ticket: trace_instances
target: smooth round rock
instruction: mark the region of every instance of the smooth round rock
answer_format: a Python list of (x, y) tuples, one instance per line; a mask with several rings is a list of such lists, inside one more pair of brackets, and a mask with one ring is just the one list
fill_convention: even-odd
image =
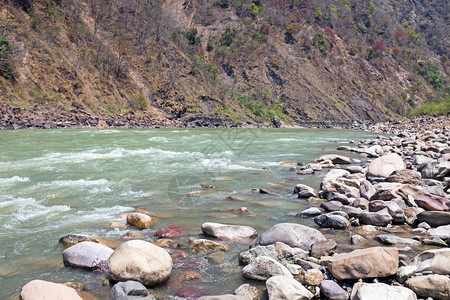
[(108, 263), (110, 271), (110, 275), (113, 280), (118, 281), (134, 280), (140, 282), (146, 286), (152, 286), (160, 284), (168, 280), (172, 270), (172, 258), (166, 250), (146, 241), (137, 240), (133, 240), (124, 243), (115, 250), (110, 257)]
[(62, 300), (60, 299), (69, 300), (83, 300), (78, 294), (75, 289), (66, 286), (61, 284), (46, 281), (38, 280), (33, 280), (23, 286), (20, 295), (23, 300)]
[(152, 225), (153, 221), (152, 217), (148, 215), (141, 213), (131, 213), (127, 215), (127, 223), (134, 226), (139, 229), (147, 229)]
[(104, 271), (107, 271), (107, 262), (110, 256), (114, 251), (114, 250), (102, 244), (87, 241), (79, 243), (64, 250), (62, 255), (64, 264), (67, 267), (73, 267), (91, 269), (95, 268), (99, 268)]

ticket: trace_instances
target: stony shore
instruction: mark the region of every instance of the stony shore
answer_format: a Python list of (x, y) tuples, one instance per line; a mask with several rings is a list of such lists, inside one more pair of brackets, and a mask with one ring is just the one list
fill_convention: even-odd
[[(297, 213), (299, 218), (312, 218), (319, 228), (314, 228), (296, 223), (278, 223), (264, 232), (257, 232), (253, 227), (207, 222), (202, 224), (197, 233), (187, 233), (181, 224), (161, 228), (154, 233), (154, 240), (144, 241), (140, 231), (154, 227), (158, 217), (143, 209), (124, 213), (122, 222), (115, 222), (112, 227), (130, 228), (130, 233), (122, 239), (131, 239), (116, 247), (98, 238), (75, 234), (63, 237), (59, 240), (66, 248), (62, 254), (64, 266), (103, 271), (111, 286), (110, 299), (157, 299), (146, 288), (189, 281), (194, 283), (192, 288), (180, 288), (172, 293), (181, 299), (221, 300), (236, 299), (244, 300), (267, 299), (271, 300), (316, 299), (425, 299), (450, 300), (450, 125), (448, 116), (438, 117), (420, 117), (414, 119), (370, 126), (369, 130), (388, 134), (369, 140), (351, 141), (352, 146), (340, 146), (333, 155), (325, 155), (309, 162), (300, 162), (289, 169), (302, 177), (319, 171), (328, 170), (320, 185), (320, 191), (299, 183), (292, 192), (299, 200), (310, 204), (310, 208)], [(248, 243), (250, 249), (240, 253), (241, 275), (249, 282), (231, 291), (223, 291), (223, 295), (211, 296), (203, 286), (195, 287), (195, 281), (203, 276), (195, 268), (206, 262), (190, 258), (192, 253), (201, 253), (204, 257), (217, 253), (227, 253), (229, 245), (235, 243)], [(24, 300), (36, 299), (40, 293), (49, 300), (64, 294), (67, 299), (81, 299), (74, 289), (65, 285), (35, 280), (24, 286), (21, 295)], [(330, 230), (348, 232), (348, 242), (356, 250), (338, 253), (336, 241), (326, 234)], [(170, 278), (176, 269), (184, 270), (175, 278)], [(272, 193), (271, 189), (261, 188), (257, 193)], [(358, 153), (361, 159), (350, 159), (353, 153)], [(236, 213), (247, 213), (243, 207)], [(411, 249), (417, 249), (416, 254), (411, 256)]]

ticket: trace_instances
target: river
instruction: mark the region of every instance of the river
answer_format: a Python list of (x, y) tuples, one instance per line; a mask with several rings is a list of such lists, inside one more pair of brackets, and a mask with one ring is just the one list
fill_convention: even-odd
[[(295, 217), (297, 213), (310, 206), (320, 205), (291, 197), (295, 184), (302, 183), (318, 188), (325, 171), (310, 175), (301, 176), (288, 170), (292, 166), (283, 162), (307, 162), (324, 154), (335, 153), (338, 146), (347, 145), (348, 140), (375, 137), (371, 133), (347, 130), (315, 129), (175, 129), (122, 130), (78, 129), (73, 130), (38, 130), (0, 131), (0, 300), (19, 293), (22, 286), (32, 279), (39, 279), (60, 282), (82, 282), (89, 293), (98, 299), (107, 299), (110, 287), (102, 285), (105, 274), (64, 267), (62, 261), (63, 246), (58, 243), (60, 237), (73, 233), (92, 235), (119, 244), (121, 236), (133, 228), (124, 229), (110, 228), (106, 225), (113, 221), (120, 221), (116, 216), (120, 213), (142, 207), (156, 214), (159, 220), (150, 229), (143, 232), (146, 240), (151, 240), (156, 229), (173, 224), (184, 224), (192, 237), (201, 234), (200, 225), (207, 221), (253, 226), (260, 233), (279, 222), (295, 222), (318, 228), (311, 219)], [(192, 285), (202, 286), (217, 294), (231, 293), (243, 281), (236, 254), (248, 248), (248, 244), (230, 244), (229, 252), (207, 256), (191, 254), (192, 258), (203, 262), (199, 270), (202, 278)], [(162, 298), (171, 298), (182, 285), (169, 283), (153, 291)], [(243, 215), (224, 213), (220, 210), (245, 207), (253, 213)], [(264, 195), (250, 190), (263, 187), (276, 191), (279, 195)], [(213, 189), (202, 189), (199, 184), (211, 184)], [(240, 201), (226, 199), (231, 195), (241, 198)], [(357, 154), (347, 154), (360, 159)], [(173, 275), (180, 271), (174, 268)], [(343, 238), (348, 239), (348, 232)]]

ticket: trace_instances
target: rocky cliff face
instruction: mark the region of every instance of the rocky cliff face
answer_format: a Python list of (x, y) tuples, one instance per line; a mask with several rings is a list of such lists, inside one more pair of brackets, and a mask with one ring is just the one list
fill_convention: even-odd
[(55, 112), (77, 108), (92, 114), (105, 115), (122, 115), (130, 112), (159, 120), (189, 120), (190, 124), (203, 124), (211, 119), (216, 126), (221, 118), (226, 124), (271, 123), (274, 117), (290, 124), (348, 124), (355, 120), (367, 122), (385, 120), (407, 112), (413, 106), (445, 97), (449, 93), (448, 80), (449, 64), (447, 54), (450, 45), (445, 25), (448, 20), (449, 3), (445, 1), (377, 1), (343, 0), (334, 2), (301, 0), (286, 1), (190, 0), (145, 1), (111, 0), (8, 1), (2, 0), (0, 9), (0, 100), (14, 107), (36, 108)]

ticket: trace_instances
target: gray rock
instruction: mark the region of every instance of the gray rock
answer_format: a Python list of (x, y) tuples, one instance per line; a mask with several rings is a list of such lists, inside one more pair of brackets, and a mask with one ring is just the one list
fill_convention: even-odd
[(427, 163), (421, 167), (420, 168), (421, 173), (423, 178), (441, 179), (449, 175), (450, 173), (450, 161), (435, 161)]
[(353, 287), (352, 293), (350, 299), (353, 300), (381, 300), (379, 299), (388, 300), (417, 300), (415, 293), (411, 290), (407, 288), (400, 286), (390, 286), (386, 284), (382, 283), (369, 283), (357, 282)]
[(405, 215), (403, 211), (394, 201), (390, 201), (374, 200), (369, 203), (369, 211), (372, 212), (378, 212), (384, 210), (382, 209), (387, 209), (387, 211), (392, 218), (393, 218), (393, 222), (398, 223), (404, 223), (405, 221)]
[(428, 275), (415, 277), (409, 279), (405, 282), (405, 286), (409, 288), (417, 294), (418, 296), (426, 298), (426, 297), (430, 297), (436, 300), (449, 300), (450, 290), (450, 280), (447, 276), (443, 275)]
[(431, 226), (433, 227), (437, 227), (441, 226), (450, 225), (450, 212), (438, 211), (424, 211), (426, 212), (422, 212), (417, 215), (417, 220), (420, 222), (425, 222)]
[(300, 198), (302, 198), (317, 197), (318, 195), (317, 191), (311, 187), (308, 186), (303, 184), (297, 184), (294, 189), (294, 193), (299, 195), (297, 196)]
[(307, 300), (311, 299), (315, 296), (309, 291), (300, 283), (295, 279), (283, 276), (272, 276), (266, 283), (267, 290), (268, 292), (269, 300)]
[(364, 212), (360, 215), (359, 219), (361, 224), (364, 224), (378, 226), (385, 226), (389, 224), (394, 219), (388, 214), (387, 214), (379, 212)]
[(316, 207), (311, 207), (304, 210), (300, 213), (299, 212), (298, 216), (314, 216), (319, 215), (323, 212), (321, 210)]
[(201, 225), (201, 229), (203, 233), (207, 236), (212, 236), (220, 239), (234, 241), (238, 241), (247, 240), (256, 237), (258, 234), (256, 230), (250, 226), (232, 225), (217, 223), (210, 222), (206, 222)]
[(364, 199), (370, 200), (372, 196), (376, 193), (376, 191), (372, 184), (369, 181), (365, 180), (361, 182), (361, 184), (359, 190), (361, 197), (366, 198)]
[(348, 197), (343, 194), (335, 192), (329, 192), (331, 193), (327, 193), (327, 200), (330, 201), (338, 201), (345, 205), (347, 205), (351, 203)]
[(388, 234), (386, 234), (376, 235), (375, 240), (383, 244), (390, 245), (402, 245), (413, 246), (417, 246), (421, 244), (419, 241), (409, 238), (402, 238), (394, 235)]
[(63, 261), (65, 266), (69, 267), (73, 267), (89, 269), (98, 268), (106, 273), (108, 270), (108, 266), (107, 262), (110, 256), (114, 250), (102, 244), (97, 243), (93, 242), (85, 241), (74, 245), (68, 248), (63, 251)]
[(110, 300), (157, 300), (154, 296), (150, 294), (144, 285), (139, 282), (135, 281), (127, 281), (125, 282), (120, 282), (114, 285), (110, 293)]
[(287, 277), (293, 277), (289, 270), (277, 261), (270, 257), (266, 256), (261, 256), (255, 258), (251, 263), (247, 265), (242, 269), (242, 273), (245, 278), (264, 281), (268, 279), (273, 276), (280, 275)]
[(292, 247), (300, 248), (304, 250), (308, 250), (312, 244), (326, 240), (326, 239), (321, 232), (313, 228), (306, 226), (298, 224), (292, 223), (280, 223), (273, 226), (257, 238), (250, 244), (252, 248), (260, 245), (263, 246), (273, 244), (277, 242), (282, 242)]
[(313, 269), (318, 269), (322, 267), (320, 265), (310, 261), (302, 259), (299, 259), (297, 262), (298, 265), (302, 267), (302, 268), (306, 270)]
[(345, 205), (341, 207), (341, 211), (346, 213), (349, 217), (352, 217), (359, 218), (360, 214), (364, 212), (361, 208), (354, 207), (352, 206), (347, 206)]
[(324, 155), (320, 157), (320, 158), (316, 160), (320, 162), (323, 161), (330, 161), (334, 164), (351, 164), (351, 159), (348, 157), (340, 155), (332, 154), (328, 154), (330, 155)]
[(239, 254), (239, 263), (242, 265), (246, 265), (252, 262), (256, 257), (265, 256), (271, 257), (279, 262), (284, 265), (289, 264), (293, 264), (297, 262), (297, 260), (304, 258), (308, 256), (308, 252), (299, 248), (293, 248), (281, 242), (277, 242), (274, 244), (263, 246), (257, 246)]
[(415, 274), (417, 270), (417, 267), (415, 266), (403, 266), (399, 268), (396, 275), (397, 280), (399, 283), (403, 283), (409, 278)]
[(358, 198), (354, 200), (352, 204), (353, 207), (362, 209), (363, 210), (368, 210), (369, 202), (369, 200), (365, 198)]
[(349, 225), (349, 221), (345, 218), (341, 216), (337, 215), (329, 214), (323, 214), (314, 218), (314, 222), (320, 226), (321, 227), (339, 229), (346, 229)]
[(353, 245), (362, 245), (368, 243), (368, 240), (361, 236), (362, 235), (354, 234), (356, 235), (352, 235), (350, 239), (350, 243)]
[(322, 203), (321, 206), (323, 208), (327, 211), (333, 212), (331, 211), (336, 211), (340, 210), (343, 205), (341, 202), (337, 201), (330, 201), (328, 202)]
[(330, 280), (323, 280), (320, 284), (320, 289), (321, 293), (326, 299), (331, 300), (346, 300), (349, 298), (349, 294), (336, 283), (334, 281)]

